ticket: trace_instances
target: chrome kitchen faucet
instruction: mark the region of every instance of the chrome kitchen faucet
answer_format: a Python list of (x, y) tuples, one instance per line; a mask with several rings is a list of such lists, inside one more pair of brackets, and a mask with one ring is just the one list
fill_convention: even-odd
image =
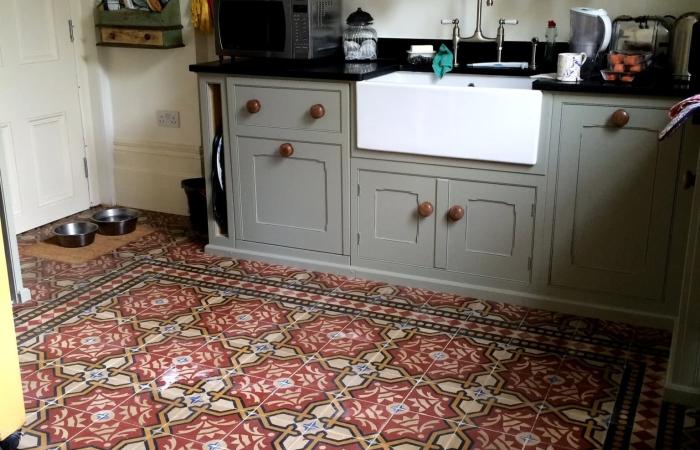
[[(497, 33), (497, 37), (493, 38), (484, 36), (482, 29), (482, 20), (483, 0), (477, 0), (477, 8), (476, 25), (474, 33), (470, 36), (466, 37), (461, 37), (460, 23), (460, 19), (444, 19), (440, 22), (444, 25), (453, 25), (453, 51), (454, 57), (453, 66), (458, 68), (458, 48), (460, 42), (497, 42), (497, 62), (502, 62), (502, 50), (505, 39), (505, 32), (504, 25), (517, 25), (519, 20), (513, 19), (499, 19), (499, 25)], [(494, 4), (494, 0), (486, 0), (486, 5), (490, 7)]]

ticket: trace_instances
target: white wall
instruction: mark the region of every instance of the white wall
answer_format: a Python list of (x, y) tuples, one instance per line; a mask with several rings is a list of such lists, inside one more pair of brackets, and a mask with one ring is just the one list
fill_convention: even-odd
[[(494, 0), (493, 7), (486, 7), (484, 2), (483, 30), (488, 36), (495, 36), (498, 18), (515, 18), (520, 20), (520, 24), (506, 29), (506, 39), (528, 41), (535, 35), (544, 40), (544, 32), (549, 18), (557, 21), (560, 35), (558, 41), (568, 41), (569, 27), (569, 11), (571, 7), (586, 6), (606, 9), (612, 18), (625, 14), (632, 15), (679, 15), (686, 11), (700, 10), (700, 0), (597, 0), (593, 1), (577, 0)], [(442, 18), (461, 18), (463, 34), (471, 34), (475, 26), (476, 0), (344, 0), (344, 18), (359, 6), (371, 13), (375, 19), (375, 25), (380, 37), (411, 38), (440, 38), (449, 39), (451, 35), (451, 27), (439, 24)]]
[[(201, 176), (200, 132), (196, 75), (188, 71), (188, 66), (196, 62), (195, 34), (191, 25), (189, 0), (180, 0), (185, 48), (165, 50), (99, 47), (99, 59), (108, 80), (108, 87), (112, 105), (114, 168), (116, 203), (127, 206), (180, 214), (187, 214), (186, 198), (180, 186), (181, 179)], [(164, 128), (158, 126), (156, 114), (158, 110), (180, 111), (181, 128)]]

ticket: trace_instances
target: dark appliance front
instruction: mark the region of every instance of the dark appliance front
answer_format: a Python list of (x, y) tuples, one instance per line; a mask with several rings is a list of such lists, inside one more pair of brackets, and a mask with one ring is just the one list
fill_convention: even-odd
[(216, 49), (218, 56), (261, 57), (291, 59), (311, 59), (334, 55), (340, 47), (342, 31), (340, 17), (341, 0), (216, 0), (214, 10)]

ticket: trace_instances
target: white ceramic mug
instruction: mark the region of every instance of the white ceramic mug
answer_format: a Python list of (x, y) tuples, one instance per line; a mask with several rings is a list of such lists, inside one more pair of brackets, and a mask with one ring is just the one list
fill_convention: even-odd
[(558, 57), (557, 72), (557, 81), (574, 82), (581, 81), (581, 67), (585, 62), (587, 58), (586, 53), (560, 53)]

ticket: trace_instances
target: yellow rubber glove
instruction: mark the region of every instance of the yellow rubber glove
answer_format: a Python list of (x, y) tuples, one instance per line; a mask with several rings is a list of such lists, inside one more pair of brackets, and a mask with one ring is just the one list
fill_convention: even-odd
[(191, 0), (191, 16), (192, 24), (195, 29), (199, 29), (200, 23), (200, 16), (201, 4), (202, 0)]
[(207, 0), (200, 0), (201, 7), (200, 14), (200, 24), (199, 28), (201, 32), (210, 33), (212, 30), (212, 24), (210, 11), (209, 4)]

